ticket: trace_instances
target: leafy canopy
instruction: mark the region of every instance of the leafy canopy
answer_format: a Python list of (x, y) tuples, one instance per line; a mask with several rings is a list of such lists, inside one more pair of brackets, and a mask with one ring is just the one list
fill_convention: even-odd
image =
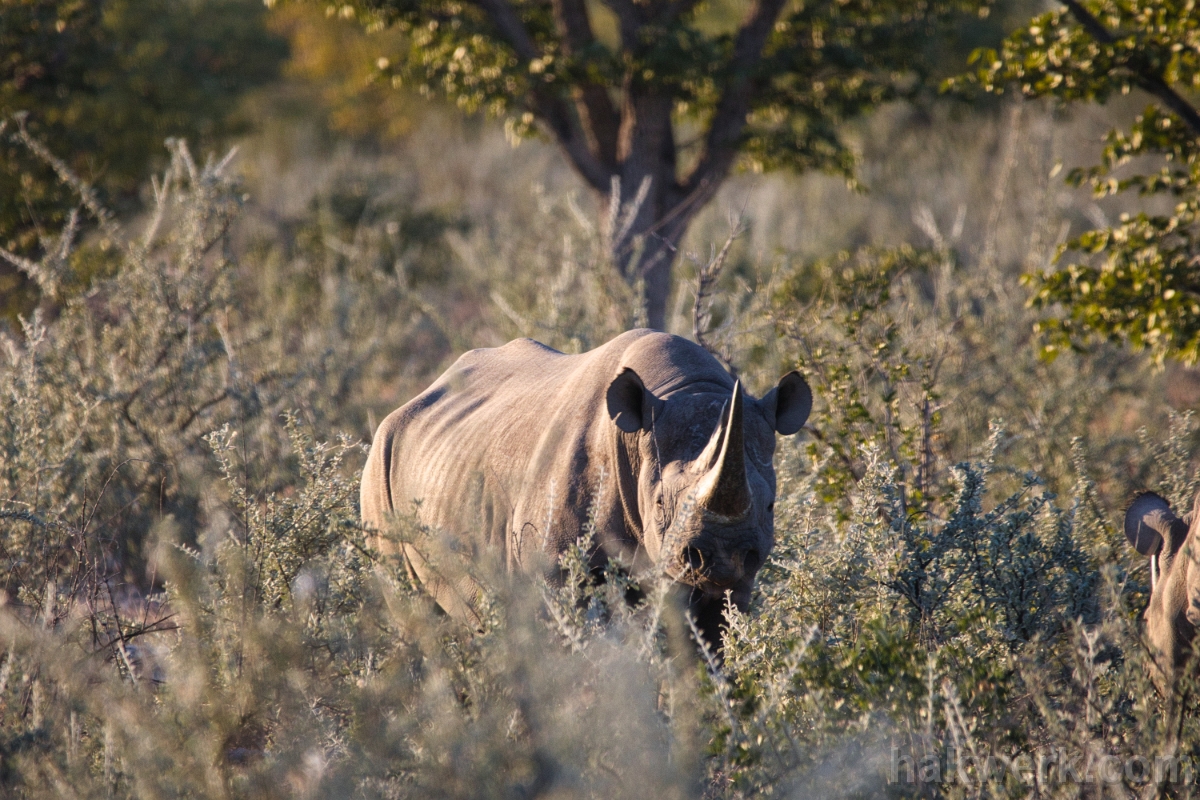
[(296, 115), (309, 119), (314, 115), (323, 126), (336, 135), (362, 142), (391, 142), (399, 140), (412, 130), (415, 119), (427, 105), (411, 93), (394, 91), (386, 81), (380, 80), (377, 63), (380, 53), (399, 46), (404, 37), (397, 31), (366, 32), (357, 22), (339, 17), (327, 18), (325, 11), (316, 5), (291, 4), (268, 13), (266, 23), (269, 30), (286, 38), (290, 55), (282, 70), (285, 82), (272, 88), (279, 92), (272, 99), (272, 108), (259, 110), (259, 114), (274, 115), (273, 122)]
[[(1065, 0), (1066, 9), (1043, 13), (1006, 40), (999, 51), (978, 51), (975, 56), (981, 66), (974, 77), (989, 91), (999, 92), (1014, 84), (1026, 97), (1049, 97), (1063, 102), (1084, 101), (1104, 102), (1113, 94), (1140, 89), (1153, 100), (1127, 129), (1109, 132), (1100, 165), (1069, 172), (1069, 182), (1090, 185), (1098, 198), (1133, 189), (1145, 197), (1163, 197), (1174, 204), (1167, 212), (1123, 215), (1116, 226), (1089, 231), (1067, 243), (1058, 258), (1070, 255), (1064, 268), (1026, 275), (1038, 307), (1064, 306), (1066, 314), (1040, 323), (1049, 338), (1047, 353), (1097, 337), (1125, 340), (1137, 348), (1148, 348), (1158, 362), (1170, 357), (1193, 363), (1200, 359), (1200, 120), (1193, 93), (1200, 89), (1200, 10), (1194, 0)], [(1153, 157), (1157, 171), (1132, 173), (1123, 167), (1139, 157)]]
[(378, 58), (378, 66), (397, 85), (412, 85), (424, 94), (445, 96), (467, 112), (483, 111), (504, 118), (512, 136), (531, 136), (539, 122), (564, 144), (576, 167), (598, 190), (608, 190), (608, 179), (599, 168), (623, 160), (635, 146), (630, 105), (648, 95), (669, 102), (676, 122), (701, 127), (707, 134), (692, 138), (691, 162), (720, 158), (718, 151), (734, 149), (755, 169), (822, 169), (853, 178), (853, 156), (838, 134), (836, 123), (884, 101), (909, 94), (934, 67), (922, 44), (940, 32), (968, 5), (984, 18), (989, 6), (948, 0), (850, 0), (846, 2), (761, 0), (741, 16), (741, 5), (680, 0), (652, 4), (618, 0), (601, 4), (572, 0), (361, 0), (355, 7), (343, 6), (338, 13), (356, 13), (373, 28), (393, 27), (407, 33), (406, 47)]
[[(334, 11), (406, 34), (406, 47), (377, 59), (377, 67), (397, 85), (412, 84), (425, 94), (445, 96), (467, 112), (483, 111), (504, 118), (510, 135), (517, 139), (539, 132), (556, 142), (573, 168), (599, 198), (609, 257), (628, 284), (641, 287), (648, 326), (665, 327), (673, 259), (694, 216), (715, 194), (735, 166), (826, 170), (854, 181), (854, 158), (839, 131), (840, 122), (890, 99), (911, 95), (924, 85), (935, 55), (924, 48), (969, 5), (961, 0), (759, 0), (741, 6), (685, 0), (653, 3), (622, 0), (357, 0)], [(988, 4), (970, 6), (986, 15)]]

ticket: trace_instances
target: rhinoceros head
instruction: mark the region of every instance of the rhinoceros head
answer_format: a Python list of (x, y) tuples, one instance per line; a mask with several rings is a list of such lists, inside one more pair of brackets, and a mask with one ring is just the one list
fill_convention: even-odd
[(793, 434), (802, 429), (811, 408), (812, 394), (805, 380), (796, 372), (789, 373), (760, 401), (746, 395), (736, 382), (732, 390), (678, 394), (662, 399), (652, 396), (634, 370), (626, 369), (613, 381), (608, 392), (608, 412), (618, 429), (637, 438), (630, 464), (637, 483), (636, 505), (642, 534), (640, 544), (659, 568), (677, 581), (692, 587), (693, 611), (702, 616), (703, 605), (722, 607), (727, 590), (736, 605), (744, 610), (748, 604), (755, 577), (774, 545), (774, 508), (776, 481), (772, 461), (775, 444), (774, 433)]
[[(1200, 619), (1200, 552), (1194, 551), (1198, 543), (1193, 530), (1197, 524), (1197, 509), (1187, 518), (1178, 517), (1164, 498), (1152, 492), (1143, 492), (1136, 497), (1125, 514), (1124, 529), (1128, 540), (1138, 553), (1150, 558), (1151, 597), (1145, 613), (1147, 641), (1154, 655), (1156, 668), (1153, 678), (1162, 692), (1169, 692), (1180, 670), (1193, 658), (1192, 644)], [(1200, 509), (1200, 492), (1195, 501)]]

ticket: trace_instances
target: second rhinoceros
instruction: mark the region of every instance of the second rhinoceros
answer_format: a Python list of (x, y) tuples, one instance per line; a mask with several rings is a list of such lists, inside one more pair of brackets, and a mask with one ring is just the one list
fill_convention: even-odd
[(1125, 515), (1124, 530), (1131, 545), (1142, 555), (1150, 557), (1151, 597), (1145, 613), (1146, 637), (1155, 661), (1154, 680), (1162, 692), (1170, 692), (1182, 669), (1190, 662), (1196, 664), (1192, 649), (1197, 629), (1200, 624), (1200, 551), (1195, 550), (1200, 543), (1196, 530), (1200, 514), (1200, 491), (1195, 498), (1192, 511), (1181, 517), (1176, 515), (1164, 498), (1154, 492), (1143, 492), (1134, 499)]
[[(709, 641), (718, 642), (726, 591), (741, 610), (748, 605), (756, 574), (774, 546), (775, 434), (794, 434), (802, 428), (811, 410), (812, 394), (802, 375), (790, 371), (761, 399), (752, 398), (708, 352), (682, 337), (634, 329), (587, 353), (569, 356), (526, 338), (501, 347), (468, 351), (426, 391), (388, 416), (376, 431), (360, 487), (364, 523), (382, 529), (389, 514), (416, 512), (422, 522), (457, 537), (469, 537), (502, 556), (510, 570), (553, 568), (558, 556), (581, 536), (591, 518), (596, 531), (595, 565), (615, 556), (660, 570), (689, 589), (691, 609)], [(445, 582), (431, 570), (418, 547), (403, 544), (405, 562), (450, 615), (477, 623), (473, 584)]]

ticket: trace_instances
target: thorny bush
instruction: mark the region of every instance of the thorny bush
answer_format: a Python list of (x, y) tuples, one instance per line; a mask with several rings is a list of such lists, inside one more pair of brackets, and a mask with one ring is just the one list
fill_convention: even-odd
[[(1002, 276), (957, 264), (947, 251), (864, 251), (813, 264), (781, 264), (735, 286), (721, 280), (719, 260), (700, 266), (693, 330), (758, 389), (785, 365), (800, 366), (819, 391), (809, 437), (778, 452), (777, 545), (747, 614), (732, 609), (721, 656), (698, 647), (666, 584), (611, 563), (600, 575), (588, 570), (591, 532), (563, 556), (558, 581), (512, 580), (483, 555), (473, 559), (408, 518), (381, 534), (422, 542), (437, 570), (469, 570), (488, 591), (482, 632), (465, 631), (439, 613), (394, 560), (380, 556), (358, 523), (354, 489), (362, 451), (346, 408), (370, 407), (361, 395), (378, 389), (379, 362), (417, 346), (440, 313), (399, 276), (344, 269), (322, 273), (318, 292), (291, 310), (277, 309), (232, 242), (241, 197), (223, 162), (199, 167), (178, 141), (141, 235), (127, 233), (76, 183), (82, 207), (39, 262), (17, 261), (57, 301), (9, 341), (0, 377), (0, 545), (7, 605), (0, 612), (0, 786), (12, 797), (694, 797), (1099, 796), (1101, 785), (1077, 781), (1079, 759), (1200, 757), (1200, 730), (1189, 705), (1155, 696), (1135, 619), (1149, 589), (1111, 523), (1115, 502), (1138, 481), (1171, 479), (1170, 493), (1184, 496), (1195, 424), (1179, 417), (1166, 441), (1095, 435), (1108, 388), (1143, 379), (1146, 366), (1111, 350), (1039, 362), (1027, 340), (1031, 313), (998, 286)], [(503, 297), (501, 318), (574, 348), (590, 346), (634, 319), (585, 231), (540, 295)], [(1124, 771), (1106, 791), (1187, 794), (1191, 786)], [(83, 266), (93, 278), (84, 291), (55, 294)], [(1035, 775), (1021, 766), (1042, 753), (1067, 754)], [(816, 276), (828, 289), (816, 297), (799, 290)], [(85, 214), (100, 223), (74, 243)]]

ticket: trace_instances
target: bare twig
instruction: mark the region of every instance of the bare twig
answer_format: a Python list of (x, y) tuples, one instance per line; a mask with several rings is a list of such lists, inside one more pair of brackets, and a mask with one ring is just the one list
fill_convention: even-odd
[(113, 214), (102, 205), (97, 194), (91, 185), (82, 179), (64, 162), (53, 154), (46, 146), (30, 135), (26, 127), (28, 112), (19, 112), (12, 117), (16, 120), (18, 128), (15, 137), (35, 155), (53, 169), (58, 177), (78, 194), (84, 206), (98, 222), (107, 235), (114, 236), (119, 232), (119, 226)]
[(730, 353), (721, 351), (709, 340), (713, 294), (726, 262), (730, 250), (735, 240), (745, 231), (739, 219), (720, 250), (711, 255), (706, 264), (700, 264), (698, 259), (692, 259), (697, 268), (697, 283), (693, 308), (693, 336), (696, 342), (725, 365), (731, 373), (737, 376), (736, 370), (731, 362)]
[(735, 39), (732, 58), (728, 66), (729, 76), (705, 137), (704, 149), (696, 165), (684, 183), (684, 193), (698, 192), (700, 205), (706, 202), (716, 190), (730, 169), (738, 152), (740, 141), (755, 92), (754, 73), (761, 61), (765, 45), (785, 5), (785, 0), (759, 0), (751, 8)]

